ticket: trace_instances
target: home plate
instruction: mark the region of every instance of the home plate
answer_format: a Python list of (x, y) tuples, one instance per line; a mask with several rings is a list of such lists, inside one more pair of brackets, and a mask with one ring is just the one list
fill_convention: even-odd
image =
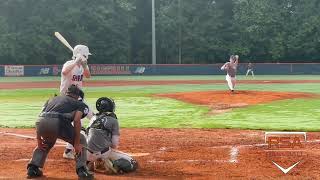
[[(64, 161), (66, 160), (60, 159), (56, 160), (58, 159), (46, 159), (46, 162), (51, 162), (49, 161), (53, 162), (60, 161)], [(29, 159), (18, 159), (13, 161), (20, 162), (27, 162), (31, 160)]]
[(126, 153), (129, 155), (135, 157), (146, 156), (150, 154), (151, 153)]

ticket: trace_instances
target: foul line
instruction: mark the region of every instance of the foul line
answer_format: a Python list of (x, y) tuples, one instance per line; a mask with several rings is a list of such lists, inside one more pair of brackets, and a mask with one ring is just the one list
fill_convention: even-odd
[[(23, 138), (32, 139), (36, 139), (36, 137), (32, 136), (25, 135), (13, 133), (4, 132), (0, 132), (0, 134), (9, 135)], [(66, 143), (62, 141), (59, 140), (55, 143), (58, 143), (57, 146), (61, 146), (62, 144), (65, 145), (66, 145)]]
[[(238, 163), (238, 162), (237, 158), (239, 154), (240, 148), (251, 147), (258, 147), (265, 146), (269, 145), (265, 143), (261, 143), (259, 144), (248, 144), (230, 145), (212, 146), (207, 148), (217, 149), (220, 148), (230, 148), (230, 152), (229, 153), (230, 157), (228, 161), (224, 160), (180, 160), (183, 162), (220, 162), (227, 163), (225, 162), (234, 163)], [(23, 138), (36, 139), (36, 137), (32, 136), (25, 135), (13, 133), (5, 132), (1, 132), (0, 130), (0, 134), (9, 135)], [(127, 153), (130, 154), (132, 156), (146, 156), (150, 154), (151, 153)], [(57, 141), (55, 146), (65, 146), (66, 144), (65, 142), (61, 141)], [(319, 143), (320, 141), (320, 140), (309, 140), (305, 142), (309, 143)], [(160, 161), (153, 160), (147, 162), (153, 163), (157, 162), (161, 163), (170, 162), (168, 161)], [(163, 147), (159, 149), (160, 152), (164, 152), (169, 148), (167, 147)], [(169, 161), (172, 162), (177, 162), (175, 161)]]
[[(19, 134), (14, 133), (2, 132), (0, 130), (0, 134), (8, 135), (13, 136), (24, 138), (31, 139), (36, 139), (36, 137), (35, 136), (31, 136)], [(149, 155), (151, 153), (127, 153), (130, 155), (134, 157), (145, 156)], [(63, 141), (58, 140), (55, 145), (55, 146), (59, 147), (63, 147), (66, 146), (67, 143)]]

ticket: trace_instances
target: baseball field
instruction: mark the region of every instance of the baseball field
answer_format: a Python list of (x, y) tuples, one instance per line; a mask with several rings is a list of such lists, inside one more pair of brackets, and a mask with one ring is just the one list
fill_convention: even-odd
[[(320, 178), (319, 167), (320, 143), (320, 92), (320, 75), (260, 76), (253, 77), (237, 76), (237, 90), (233, 93), (227, 91), (227, 86), (223, 76), (202, 76), (98, 76), (84, 82), (85, 100), (95, 111), (95, 101), (100, 97), (105, 96), (113, 98), (116, 103), (116, 111), (121, 127), (120, 150), (133, 155), (138, 160), (140, 167), (136, 172), (122, 175), (107, 175), (103, 172), (95, 172), (96, 179), (104, 179), (108, 177), (123, 179), (270, 179), (316, 179)], [(36, 145), (34, 124), (43, 104), (58, 91), (60, 81), (59, 77), (0, 77), (0, 167), (0, 179), (24, 179), (26, 175), (26, 166)], [(292, 131), (307, 132), (307, 140), (303, 147), (304, 158), (286, 174), (274, 165), (266, 153), (265, 133), (270, 131)], [(45, 179), (75, 179), (76, 175), (73, 161), (62, 159), (64, 144), (59, 142), (51, 151), (44, 168)], [(280, 164), (283, 168), (289, 168), (295, 160), (293, 156), (287, 160), (281, 159)]]

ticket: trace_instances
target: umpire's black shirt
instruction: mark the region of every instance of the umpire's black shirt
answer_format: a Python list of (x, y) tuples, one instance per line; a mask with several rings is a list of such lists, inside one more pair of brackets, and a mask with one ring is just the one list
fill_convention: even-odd
[[(88, 107), (86, 104), (71, 97), (63, 95), (59, 96), (57, 96), (47, 102), (44, 106), (42, 113), (57, 113), (66, 114), (71, 113), (74, 115), (75, 112), (77, 111), (81, 111), (83, 114), (82, 118), (83, 117), (85, 117), (88, 113)], [(73, 116), (72, 117), (70, 120), (73, 121)]]

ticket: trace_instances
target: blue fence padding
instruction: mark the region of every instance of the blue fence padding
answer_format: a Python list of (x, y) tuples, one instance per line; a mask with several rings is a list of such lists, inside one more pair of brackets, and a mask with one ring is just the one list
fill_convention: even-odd
[(224, 73), (220, 70), (220, 66), (212, 65), (200, 65), (188, 66), (190, 65), (184, 66), (176, 66), (178, 65), (170, 66), (166, 65), (164, 66), (145, 66), (145, 70), (143, 74), (148, 75), (194, 75), (205, 75), (222, 74)]
[(52, 73), (52, 68), (53, 70), (52, 66), (25, 66), (24, 68), (24, 72), (25, 76), (50, 76), (54, 75)]
[(294, 74), (320, 74), (320, 64), (292, 64), (292, 70)]
[(285, 75), (286, 74), (291, 74), (290, 64), (256, 64), (254, 67), (254, 72), (257, 74), (269, 74), (271, 75), (278, 74), (282, 75), (281, 74)]
[[(224, 64), (213, 64), (201, 65), (197, 64), (193, 65), (161, 65), (139, 64), (140, 65), (126, 64), (123, 65), (119, 64), (115, 65), (111, 64), (105, 64), (101, 65), (93, 64), (89, 65), (92, 76), (99, 75), (223, 75), (227, 73), (219, 68)], [(256, 75), (275, 75), (316, 74), (320, 74), (320, 63), (311, 63), (307, 64), (301, 63), (289, 64), (273, 64), (254, 64), (253, 70)], [(62, 65), (53, 65), (33, 66), (29, 65), (24, 67), (24, 76), (60, 76), (62, 67)], [(247, 64), (239, 64), (238, 69), (238, 75), (244, 75), (247, 70)], [(0, 65), (0, 76), (5, 76), (5, 70), (4, 65)]]
[[(38, 66), (26, 65), (28, 66), (24, 66), (24, 76), (60, 76), (62, 67), (61, 65), (45, 65), (41, 66), (37, 65)], [(5, 76), (5, 68), (4, 66), (0, 66), (0, 76)]]
[(0, 77), (4, 76), (4, 66), (0, 66)]

